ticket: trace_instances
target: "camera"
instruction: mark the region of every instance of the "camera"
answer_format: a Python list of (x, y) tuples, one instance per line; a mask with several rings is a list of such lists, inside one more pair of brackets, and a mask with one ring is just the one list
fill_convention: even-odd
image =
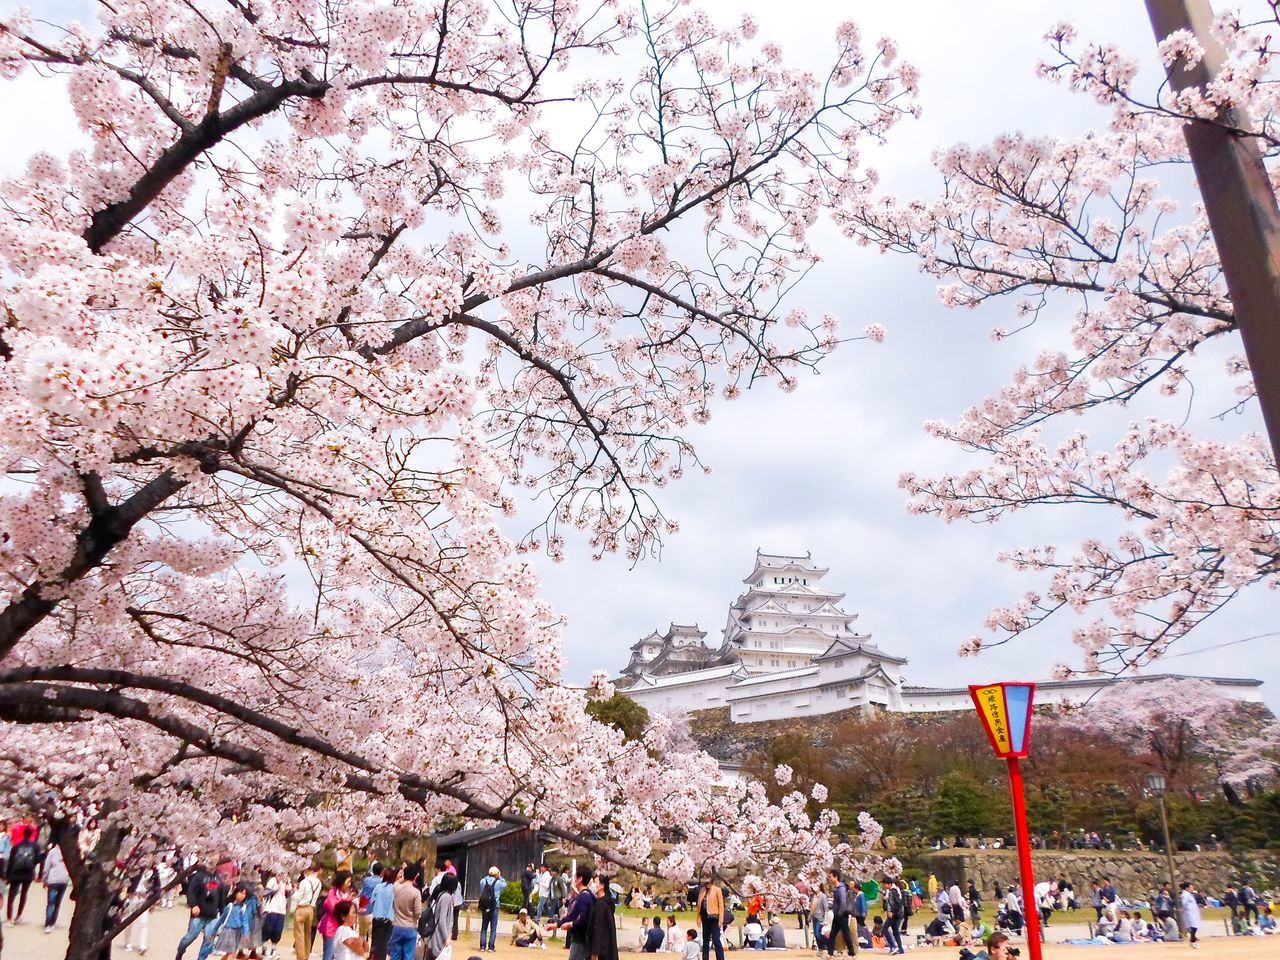
[(1007, 951), (1008, 955), (1014, 957), (1020, 957), (1020, 950), (1015, 947), (1010, 947)]

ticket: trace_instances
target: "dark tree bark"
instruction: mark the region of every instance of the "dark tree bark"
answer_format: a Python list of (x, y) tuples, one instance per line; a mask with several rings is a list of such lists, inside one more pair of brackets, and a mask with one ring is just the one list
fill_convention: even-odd
[(71, 895), (73, 903), (66, 960), (98, 960), (104, 951), (101, 942), (108, 927), (107, 918), (116, 893), (111, 876), (125, 833), (115, 826), (104, 829), (96, 847), (88, 855), (82, 856), (79, 849), (79, 828), (65, 820), (57, 820), (52, 825), (52, 839), (61, 849), (71, 877)]

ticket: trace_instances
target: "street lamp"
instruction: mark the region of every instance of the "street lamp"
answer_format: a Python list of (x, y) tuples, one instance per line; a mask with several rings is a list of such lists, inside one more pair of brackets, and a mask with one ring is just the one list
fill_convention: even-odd
[(1145, 779), (1148, 792), (1157, 797), (1161, 815), (1169, 876), (1171, 896), (1176, 896), (1177, 884), (1173, 849), (1171, 841), (1165, 801), (1166, 785), (1166, 778), (1161, 772), (1148, 773)]

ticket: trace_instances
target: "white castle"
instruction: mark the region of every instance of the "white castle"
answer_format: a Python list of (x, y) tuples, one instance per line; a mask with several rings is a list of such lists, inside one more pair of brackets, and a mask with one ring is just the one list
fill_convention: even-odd
[[(757, 553), (753, 572), (743, 580), (747, 588), (730, 606), (721, 644), (713, 647), (705, 643), (706, 633), (695, 626), (671, 624), (665, 633), (652, 632), (631, 646), (631, 658), (615, 685), (653, 712), (678, 713), (728, 706), (732, 722), (771, 720), (834, 712), (854, 707), (886, 709), (895, 712), (937, 712), (973, 709), (967, 687), (924, 687), (905, 684), (906, 659), (886, 653), (853, 627), (858, 616), (842, 610), (844, 595), (821, 585), (829, 570), (814, 563), (812, 557)], [(1116, 680), (1108, 677), (1085, 677), (1071, 680), (1037, 682), (1036, 705), (1082, 700)], [(1261, 680), (1199, 677), (1219, 686), (1224, 694), (1243, 701), (1261, 702)], [(1166, 674), (1129, 677), (1129, 682), (1155, 682), (1181, 678)]]

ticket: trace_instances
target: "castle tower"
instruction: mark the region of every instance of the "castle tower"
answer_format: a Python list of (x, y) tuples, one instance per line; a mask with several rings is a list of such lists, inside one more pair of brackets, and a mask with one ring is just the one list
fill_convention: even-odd
[(731, 604), (724, 633), (724, 653), (735, 652), (746, 669), (753, 674), (774, 672), (807, 665), (839, 640), (861, 639), (851, 627), (858, 615), (845, 613), (839, 606), (845, 595), (823, 587), (821, 581), (829, 571), (813, 562), (810, 554), (799, 556), (767, 554), (757, 550), (754, 568), (744, 582), (748, 588)]

